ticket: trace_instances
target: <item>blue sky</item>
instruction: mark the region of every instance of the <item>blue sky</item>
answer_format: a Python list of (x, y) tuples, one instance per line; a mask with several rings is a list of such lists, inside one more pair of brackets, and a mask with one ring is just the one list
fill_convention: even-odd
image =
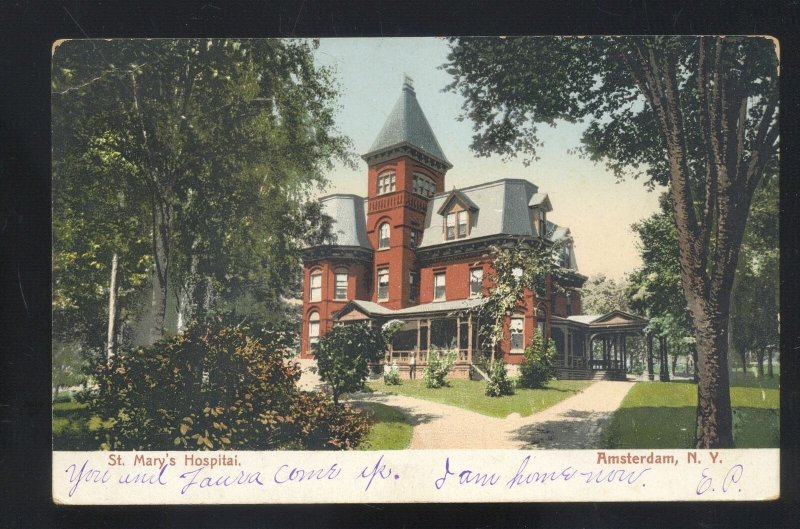
[[(636, 247), (637, 240), (629, 225), (656, 211), (658, 192), (648, 192), (641, 181), (619, 182), (601, 165), (567, 152), (578, 147), (585, 124), (560, 123), (554, 128), (545, 126), (539, 130), (545, 146), (539, 150), (540, 159), (526, 168), (520, 160), (505, 162), (498, 156), (478, 158), (469, 149), (472, 133), (472, 122), (458, 120), (463, 100), (459, 95), (441, 90), (451, 81), (451, 76), (438, 67), (446, 61), (448, 46), (445, 40), (430, 38), (366, 38), (362, 39), (323, 39), (314, 57), (318, 64), (333, 67), (341, 84), (340, 111), (336, 119), (339, 130), (351, 138), (358, 155), (367, 151), (399, 95), (404, 74), (412, 77), (418, 100), (444, 152), (454, 167), (446, 174), (446, 188), (460, 187), (503, 178), (526, 178), (550, 196), (554, 211), (548, 216), (553, 222), (570, 227), (574, 238), (579, 270), (586, 275), (601, 273), (618, 279), (640, 264)], [(360, 160), (357, 171), (340, 165), (327, 175), (330, 181), (327, 193), (352, 193), (364, 195), (366, 191), (366, 164)]]

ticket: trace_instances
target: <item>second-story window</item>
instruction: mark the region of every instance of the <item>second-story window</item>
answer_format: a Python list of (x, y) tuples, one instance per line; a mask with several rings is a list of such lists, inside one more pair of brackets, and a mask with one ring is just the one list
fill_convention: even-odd
[(390, 172), (379, 175), (377, 181), (377, 194), (380, 195), (388, 193), (395, 191), (396, 187), (396, 177), (394, 172)]
[(389, 248), (390, 244), (390, 227), (388, 222), (385, 222), (380, 225), (379, 229), (379, 233), (378, 248), (381, 249)]
[(389, 294), (389, 271), (387, 267), (382, 269), (378, 270), (377, 279), (377, 296), (379, 301), (383, 301), (388, 300)]
[(569, 316), (573, 314), (573, 306), (572, 293), (573, 292), (569, 291), (566, 294), (566, 315)]
[(445, 272), (439, 272), (434, 275), (434, 300), (437, 301), (446, 300), (445, 276)]
[(417, 248), (418, 242), (418, 234), (417, 230), (412, 229), (410, 232), (410, 248), (414, 249)]
[(309, 300), (313, 302), (321, 300), (322, 282), (322, 274), (319, 270), (311, 273), (310, 277), (309, 290)]
[(419, 296), (419, 277), (418, 273), (414, 272), (409, 272), (409, 297), (410, 301), (416, 301)]
[(480, 297), (483, 293), (483, 268), (474, 268), (470, 270), (470, 297)]
[(348, 274), (347, 269), (343, 268), (338, 268), (335, 272), (335, 289), (334, 298), (337, 300), (347, 300), (348, 280)]

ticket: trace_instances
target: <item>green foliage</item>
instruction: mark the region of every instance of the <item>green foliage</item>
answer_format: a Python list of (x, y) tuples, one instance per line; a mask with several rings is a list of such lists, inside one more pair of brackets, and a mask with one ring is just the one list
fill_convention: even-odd
[(214, 323), (202, 324), (192, 323), (185, 332), (171, 339), (117, 356), (111, 368), (101, 366), (95, 376), (98, 388), (88, 395), (92, 413), (110, 422), (103, 447), (116, 450), (222, 450), (226, 449), (257, 450), (285, 448), (348, 448), (356, 445), (367, 429), (364, 418), (349, 409), (341, 409), (319, 394), (299, 392), (295, 384), (300, 376), (299, 365), (286, 360), (284, 351), (272, 349), (240, 328)]
[(331, 69), (315, 67), (311, 41), (214, 39), (65, 41), (54, 50), (52, 79), (53, 163), (54, 335), (80, 342), (97, 355), (104, 343), (111, 255), (119, 254), (119, 327), (123, 344), (129, 345), (132, 325), (150, 325), (160, 332), (159, 323), (145, 316), (146, 289), (154, 282), (160, 288), (153, 308), (164, 311), (168, 294), (173, 295), (184, 320), (201, 319), (216, 309), (231, 310), (244, 301), (249, 314), (281, 313), (281, 297), (292, 297), (300, 287), (299, 250), (310, 240), (324, 240), (330, 224), (310, 197), (335, 159), (351, 160), (349, 141), (335, 130), (336, 87)]
[(373, 424), (371, 431), (357, 448), (357, 450), (401, 450), (409, 447), (413, 432), (413, 428), (408, 419), (399, 409), (378, 403), (359, 403), (358, 407), (368, 414)]
[(629, 311), (628, 300), (626, 295), (627, 283), (626, 279), (619, 281), (609, 278), (603, 274), (603, 272), (589, 278), (581, 289), (581, 302), (584, 314), (605, 314), (613, 310), (618, 309), (624, 311)]
[(378, 330), (374, 330), (363, 324), (338, 325), (327, 332), (321, 337), (314, 353), (320, 378), (331, 387), (334, 402), (338, 404), (339, 397), (344, 393), (356, 391), (361, 389), (369, 373), (369, 363), (378, 361), (386, 347), (382, 333)]
[(545, 343), (541, 334), (537, 332), (533, 336), (529, 344), (525, 349), (523, 362), (520, 367), (520, 376), (517, 381), (518, 386), (526, 388), (543, 388), (555, 375), (555, 371), (553, 363), (553, 359), (556, 353), (554, 343), (549, 340)]
[(84, 383), (86, 379), (86, 359), (81, 350), (80, 344), (73, 342), (66, 343), (54, 340), (53, 345), (52, 372), (52, 385), (54, 392), (54, 397), (56, 397), (57, 390), (61, 387), (77, 386)]
[(522, 241), (518, 244), (503, 246), (494, 246), (490, 249), (494, 259), (492, 264), (493, 272), (489, 280), (492, 285), (484, 302), (477, 310), (478, 321), (482, 322), (481, 331), (487, 340), (494, 345), (504, 340), (507, 318), (519, 310), (524, 310), (523, 302), (525, 289), (534, 290), (541, 278), (553, 277), (553, 288), (558, 288), (559, 277), (566, 272), (558, 264), (563, 244), (550, 244), (538, 239), (533, 241)]
[(489, 379), (486, 386), (485, 392), (486, 396), (493, 397), (500, 397), (514, 394), (514, 389), (512, 384), (508, 377), (506, 366), (502, 361), (497, 361), (490, 367), (489, 374)]
[(443, 387), (447, 385), (446, 376), (454, 364), (458, 353), (454, 350), (441, 350), (433, 347), (428, 353), (426, 361), (426, 365), (423, 371), (423, 379), (424, 383), (427, 388), (435, 389)]
[(394, 365), (388, 371), (384, 373), (383, 379), (385, 384), (390, 385), (400, 385), (401, 382), (398, 371)]

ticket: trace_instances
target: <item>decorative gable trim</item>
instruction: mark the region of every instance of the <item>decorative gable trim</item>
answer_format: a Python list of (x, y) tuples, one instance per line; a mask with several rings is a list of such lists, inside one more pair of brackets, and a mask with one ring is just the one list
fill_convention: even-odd
[(437, 211), (437, 214), (442, 215), (446, 214), (450, 209), (453, 203), (456, 202), (460, 203), (463, 208), (468, 210), (473, 213), (479, 210), (479, 207), (461, 191), (456, 189), (453, 189), (444, 201)]

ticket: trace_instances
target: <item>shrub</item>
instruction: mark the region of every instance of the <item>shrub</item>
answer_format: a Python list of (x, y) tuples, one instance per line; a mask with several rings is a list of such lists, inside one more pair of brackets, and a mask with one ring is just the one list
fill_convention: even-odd
[(445, 379), (447, 374), (450, 370), (456, 359), (456, 350), (445, 350), (431, 349), (428, 354), (427, 359), (426, 366), (423, 372), (423, 379), (426, 387), (431, 388), (440, 388), (448, 384)]
[(298, 421), (298, 433), (297, 438), (304, 442), (297, 449), (316, 450), (333, 450), (352, 449), (359, 445), (368, 434), (370, 430), (370, 419), (367, 414), (346, 404), (339, 406), (335, 405), (325, 396), (316, 392), (301, 392), (295, 406), (293, 415)]
[(486, 386), (485, 395), (492, 397), (497, 397), (514, 394), (513, 386), (508, 377), (506, 366), (502, 361), (497, 361), (490, 367), (489, 374), (489, 379)]
[(400, 385), (401, 381), (396, 366), (392, 366), (388, 371), (384, 373), (384, 383), (387, 385)]
[(520, 367), (520, 376), (517, 383), (520, 387), (529, 388), (542, 388), (554, 377), (555, 373), (553, 362), (553, 358), (555, 354), (555, 347), (551, 340), (544, 344), (541, 333), (536, 332), (525, 350), (523, 362)]
[(338, 406), (338, 400), (341, 394), (359, 390), (364, 386), (364, 382), (369, 373), (368, 363), (378, 361), (385, 348), (385, 342), (381, 330), (374, 330), (363, 324), (353, 324), (337, 326), (326, 333), (319, 341), (315, 355), (320, 378), (330, 386), (334, 402)]
[[(350, 410), (332, 410), (335, 406), (322, 396), (308, 397), (295, 387), (301, 373), (298, 364), (287, 360), (283, 351), (270, 349), (240, 328), (212, 322), (204, 324), (192, 323), (183, 334), (150, 346), (118, 355), (111, 367), (100, 366), (96, 375), (97, 389), (88, 397), (92, 412), (109, 421), (102, 448), (118, 450), (155, 450), (182, 449), (218, 450), (223, 449), (257, 450), (305, 447), (323, 445), (348, 447), (360, 430), (342, 437), (342, 422), (359, 421)], [(308, 404), (309, 399), (315, 399), (313, 407)], [(326, 433), (334, 436), (321, 440)]]

